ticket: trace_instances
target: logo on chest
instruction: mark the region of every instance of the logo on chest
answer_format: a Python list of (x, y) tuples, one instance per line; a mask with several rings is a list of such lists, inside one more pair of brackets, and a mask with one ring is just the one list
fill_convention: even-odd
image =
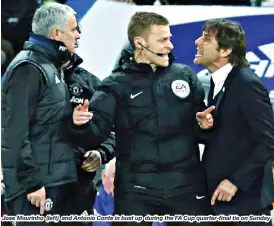
[(174, 94), (180, 98), (184, 99), (185, 98), (189, 96), (190, 92), (190, 87), (188, 83), (186, 81), (182, 80), (176, 80), (172, 82), (171, 87)]
[(69, 86), (69, 89), (71, 96), (70, 102), (72, 103), (79, 104), (83, 104), (84, 102), (84, 98), (82, 96), (84, 90), (83, 89), (80, 85), (76, 84), (73, 84)]
[(144, 92), (142, 91), (140, 92), (139, 92), (135, 94), (132, 94), (131, 92), (130, 98), (133, 99), (137, 97), (138, 96)]
[(83, 92), (83, 88), (81, 87), (77, 84), (73, 84), (69, 86), (69, 89), (72, 95), (77, 97), (81, 96), (81, 95)]

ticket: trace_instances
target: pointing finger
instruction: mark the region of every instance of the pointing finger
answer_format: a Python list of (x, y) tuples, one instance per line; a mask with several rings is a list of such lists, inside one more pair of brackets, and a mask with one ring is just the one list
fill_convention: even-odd
[(40, 214), (43, 215), (44, 214), (45, 206), (45, 199), (42, 199), (40, 203)]
[(215, 106), (211, 106), (204, 111), (205, 114), (210, 114), (214, 109), (215, 111)]
[(86, 99), (84, 102), (82, 109), (82, 111), (88, 111), (89, 103), (90, 102)]
[(217, 188), (214, 192), (211, 199), (211, 205), (214, 205), (217, 198), (219, 194), (219, 189)]

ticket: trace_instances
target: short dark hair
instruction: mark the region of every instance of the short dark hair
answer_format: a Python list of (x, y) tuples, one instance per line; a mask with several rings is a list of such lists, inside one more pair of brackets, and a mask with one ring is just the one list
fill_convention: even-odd
[(232, 48), (232, 52), (229, 57), (229, 61), (230, 63), (240, 67), (246, 67), (248, 66), (248, 62), (246, 58), (245, 59), (246, 53), (246, 42), (245, 33), (243, 29), (239, 23), (230, 20), (224, 19), (214, 19), (207, 21), (205, 25), (203, 26), (203, 30), (211, 35), (215, 36), (219, 46), (219, 49), (225, 49)]
[(152, 25), (168, 25), (169, 23), (170, 22), (166, 18), (161, 15), (151, 12), (136, 12), (131, 18), (129, 23), (127, 32), (129, 41), (133, 49), (135, 49), (134, 42), (134, 37), (143, 35), (144, 34), (148, 32)]

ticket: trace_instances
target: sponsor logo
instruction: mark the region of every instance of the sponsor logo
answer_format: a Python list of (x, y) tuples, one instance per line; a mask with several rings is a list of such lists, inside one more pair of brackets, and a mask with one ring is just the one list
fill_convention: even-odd
[(64, 46), (61, 46), (60, 44), (59, 49), (59, 50), (64, 52), (65, 51), (68, 49)]
[[(274, 78), (274, 43), (269, 43), (271, 44), (267, 44), (259, 46), (258, 45), (258, 50), (251, 51), (247, 52), (246, 57), (250, 64), (250, 68), (253, 69), (256, 74), (261, 78), (263, 77), (267, 79), (268, 78)], [(260, 57), (259, 54), (262, 55), (263, 52), (263, 56)]]
[(84, 102), (84, 98), (78, 98), (74, 96), (72, 96), (72, 98), (70, 100), (71, 103), (83, 104)]
[(57, 84), (61, 82), (59, 78), (58, 79), (58, 75), (55, 75), (55, 83)]
[(145, 190), (147, 188), (142, 186), (137, 185), (134, 185), (134, 188)]
[(196, 195), (196, 199), (199, 199), (197, 200), (205, 198), (205, 196), (200, 196)]
[(171, 87), (174, 94), (180, 98), (184, 99), (185, 98), (190, 94), (190, 89), (189, 85), (186, 81), (182, 80), (176, 80), (172, 82)]
[(136, 98), (138, 96), (144, 92), (142, 91), (140, 92), (135, 94), (131, 94), (130, 97), (132, 99)]

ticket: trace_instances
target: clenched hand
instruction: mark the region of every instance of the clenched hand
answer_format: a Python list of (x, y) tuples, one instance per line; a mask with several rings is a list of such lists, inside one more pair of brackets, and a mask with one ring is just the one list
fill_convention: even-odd
[(92, 172), (96, 171), (101, 165), (102, 163), (100, 152), (96, 150), (94, 150), (86, 152), (84, 157), (86, 157), (86, 158), (83, 162), (82, 169), (88, 172)]

